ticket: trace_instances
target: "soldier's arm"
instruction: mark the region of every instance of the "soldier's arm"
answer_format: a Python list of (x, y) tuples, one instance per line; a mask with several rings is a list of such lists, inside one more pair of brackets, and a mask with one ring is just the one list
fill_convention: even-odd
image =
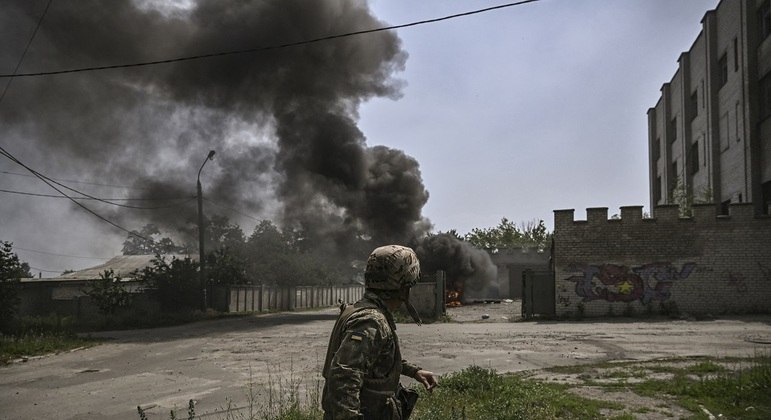
[(362, 387), (365, 374), (371, 369), (373, 361), (381, 344), (381, 338), (375, 322), (364, 320), (352, 320), (346, 330), (340, 346), (331, 362), (327, 380), (328, 388), (332, 398), (330, 400), (332, 419), (360, 419), (360, 401), (359, 394)]
[(418, 366), (407, 361), (403, 359), (402, 360), (402, 367), (401, 374), (407, 376), (411, 378), (414, 378), (416, 373), (422, 368)]
[(416, 380), (422, 384), (428, 391), (432, 391), (438, 384), (434, 376), (433, 372), (428, 371), (424, 370), (416, 365), (410, 363), (405, 360), (402, 360), (402, 370), (401, 374), (407, 376)]

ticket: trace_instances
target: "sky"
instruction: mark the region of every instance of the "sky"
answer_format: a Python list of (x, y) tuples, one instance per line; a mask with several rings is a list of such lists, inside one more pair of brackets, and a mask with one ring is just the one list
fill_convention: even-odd
[[(336, 213), (317, 220), (308, 215), (332, 202), (363, 218), (374, 210), (351, 201), (362, 192), (346, 184), (344, 195), (339, 185), (309, 184), (307, 166), (318, 165), (303, 152), (314, 143), (295, 144), (311, 132), (286, 133), (285, 127), (301, 126), (315, 116), (298, 117), (286, 110), (317, 106), (338, 109), (323, 123), (353, 134), (349, 143), (328, 146), (343, 151), (353, 147), (365, 163), (385, 154), (391, 171), (379, 178), (403, 185), (419, 174), (423, 184), (406, 186), (417, 198), (393, 205), (418, 209), (399, 230), (430, 223), (430, 230), (468, 232), (473, 229), (496, 226), (503, 216), (517, 223), (542, 219), (551, 230), (554, 209), (576, 209), (576, 219), (584, 219), (587, 207), (608, 207), (611, 216), (622, 206), (641, 205), (649, 212), (647, 155), (647, 110), (657, 104), (661, 86), (673, 77), (680, 53), (689, 49), (700, 31), (703, 14), (717, 6), (717, 0), (545, 0), (441, 22), (400, 29), (393, 34), (362, 35), (338, 50), (326, 45), (326, 54), (313, 54), (316, 70), (296, 73), (324, 83), (285, 85), (288, 90), (312, 89), (314, 100), (303, 102), (275, 87), (271, 77), (296, 70), (289, 64), (254, 81), (237, 71), (204, 73), (211, 79), (250, 81), (233, 85), (198, 78), (201, 72), (153, 74), (148, 69), (82, 73), (75, 77), (52, 76), (44, 81), (19, 78), (12, 81), (0, 106), (0, 144), (22, 162), (63, 183), (98, 197), (133, 197), (149, 188), (189, 198), (194, 192), (195, 175), (210, 148), (218, 152), (201, 173), (208, 207), (225, 213), (249, 234), (259, 219), (335, 223)], [(94, 12), (95, 19), (63, 19), (68, 0), (54, 0), (19, 70), (34, 71), (140, 61), (221, 49), (221, 39), (239, 39), (232, 26), (217, 27), (217, 22), (228, 22), (228, 15), (190, 29), (184, 24), (187, 1), (178, 6), (144, 0), (140, 9), (161, 11), (162, 17), (181, 15), (162, 31), (157, 16), (109, 36), (93, 36), (94, 22), (110, 20)], [(62, 199), (0, 192), (0, 240), (13, 242), (18, 255), (46, 278), (66, 269), (85, 269), (119, 253), (126, 233)], [(367, 17), (356, 8), (335, 7), (300, 12), (302, 30), (271, 31), (270, 45), (296, 41), (309, 33), (321, 36), (340, 32), (350, 20), (355, 31), (377, 24), (398, 25), (503, 4), (499, 1), (371, 0)], [(0, 73), (12, 73), (36, 22), (9, 14), (0, 17), (0, 26), (11, 27), (0, 50)], [(0, 155), (0, 189), (41, 194), (58, 194), (15, 163)], [(120, 225), (138, 230), (143, 217), (92, 207)], [(306, 200), (316, 203), (300, 212), (282, 212), (282, 204)], [(46, 2), (38, 0), (19, 13), (38, 17)], [(365, 191), (377, 182), (353, 180), (356, 168), (346, 168), (339, 178), (366, 184)], [(195, 211), (195, 202), (185, 201), (186, 211), (167, 215), (170, 219)], [(186, 181), (185, 188), (169, 189), (163, 179)], [(114, 143), (131, 138), (135, 147), (116, 147)], [(330, 66), (330, 61), (356, 69), (343, 72)], [(323, 198), (309, 198), (319, 187), (329, 193)], [(196, 39), (180, 49), (174, 41)], [(130, 9), (112, 10), (118, 19)], [(412, 178), (392, 180), (400, 173), (411, 174)], [(288, 6), (275, 14), (292, 16)], [(368, 226), (382, 227), (382, 219), (375, 220)], [(248, 185), (249, 193), (232, 190)], [(303, 50), (292, 60), (304, 61)], [(88, 49), (77, 44), (89, 38)], [(250, 88), (261, 94), (242, 93)], [(0, 79), (1, 90), (9, 79)]]

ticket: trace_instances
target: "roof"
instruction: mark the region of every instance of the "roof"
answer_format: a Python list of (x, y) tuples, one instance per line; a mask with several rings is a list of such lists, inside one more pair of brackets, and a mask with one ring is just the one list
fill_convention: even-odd
[[(113, 270), (115, 277), (119, 277), (125, 280), (132, 277), (131, 273), (152, 265), (152, 261), (157, 256), (153, 255), (122, 255), (114, 257), (102, 264), (56, 277), (51, 278), (29, 279), (22, 279), (26, 282), (39, 281), (67, 281), (90, 280), (99, 279), (101, 274), (106, 270)], [(173, 258), (181, 259), (188, 258), (197, 261), (197, 256), (174, 254), (169, 254), (161, 256), (168, 262)]]

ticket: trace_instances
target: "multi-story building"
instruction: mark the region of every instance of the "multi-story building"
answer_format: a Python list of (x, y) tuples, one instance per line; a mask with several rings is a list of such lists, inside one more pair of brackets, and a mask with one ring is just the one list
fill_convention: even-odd
[(660, 98), (655, 107), (648, 110), (649, 132), (649, 165), (651, 210), (662, 204), (674, 204), (677, 192), (698, 202), (714, 202), (722, 214), (727, 214), (729, 203), (752, 202), (756, 214), (771, 214), (771, 0), (721, 0), (715, 9), (707, 12), (702, 20), (702, 29), (689, 51), (680, 54), (678, 69), (670, 82), (663, 85)]

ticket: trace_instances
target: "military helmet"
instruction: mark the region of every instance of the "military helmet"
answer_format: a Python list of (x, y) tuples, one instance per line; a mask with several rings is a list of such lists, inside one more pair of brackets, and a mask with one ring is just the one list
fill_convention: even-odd
[(365, 286), (370, 289), (387, 290), (393, 290), (408, 289), (416, 284), (420, 275), (420, 270), (419, 261), (414, 251), (408, 247), (397, 245), (387, 245), (375, 249), (368, 258), (365, 273)]

